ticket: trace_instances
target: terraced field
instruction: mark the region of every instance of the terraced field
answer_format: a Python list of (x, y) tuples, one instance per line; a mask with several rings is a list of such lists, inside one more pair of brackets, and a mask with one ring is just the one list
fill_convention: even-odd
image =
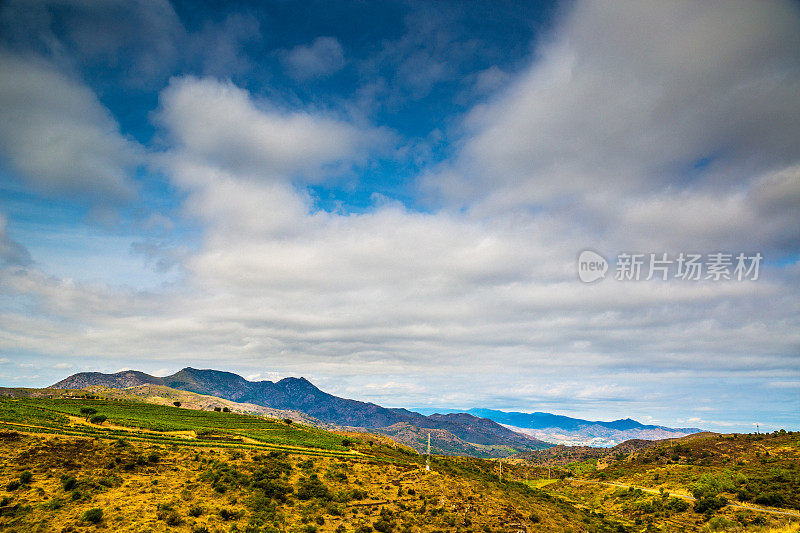
[[(311, 427), (285, 421), (232, 413), (195, 410), (136, 402), (89, 399), (0, 398), (0, 427), (36, 433), (50, 433), (107, 438), (124, 438), (163, 443), (177, 443), (194, 446), (210, 446), (241, 445), (268, 450), (294, 451), (335, 456), (350, 456), (357, 453), (344, 445), (341, 436)], [(90, 423), (90, 418), (98, 415), (106, 416), (106, 420), (101, 423)], [(82, 415), (82, 410), (93, 410), (92, 416)]]

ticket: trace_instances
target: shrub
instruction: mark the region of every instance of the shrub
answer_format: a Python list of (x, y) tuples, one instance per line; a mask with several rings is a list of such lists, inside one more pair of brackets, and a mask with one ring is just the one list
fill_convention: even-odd
[(285, 424), (290, 425), (293, 423), (292, 419), (290, 418), (284, 418), (283, 421)]
[(58, 498), (54, 498), (43, 504), (43, 508), (47, 510), (56, 510), (61, 508), (65, 503), (63, 499)]
[(6, 485), (6, 490), (9, 491), (13, 491), (17, 489), (21, 486), (21, 483), (17, 480), (13, 480)]
[(231, 412), (230, 408), (226, 407), (223, 407), (222, 412), (229, 413)]
[(700, 513), (712, 512), (727, 506), (727, 499), (719, 495), (718, 497), (707, 497), (699, 498), (694, 504), (694, 508), (695, 512)]
[(197, 525), (192, 529), (192, 533), (210, 533), (210, 531), (207, 526), (203, 525)]
[(160, 458), (160, 457), (157, 453), (153, 452), (148, 457), (147, 461), (150, 463), (155, 463), (159, 462)]
[(784, 499), (783, 495), (777, 492), (770, 492), (768, 493), (760, 493), (754, 498), (754, 502), (758, 504), (773, 506), (778, 507), (784, 503)]
[(690, 505), (688, 501), (681, 498), (675, 497), (668, 497), (666, 504), (667, 509), (677, 512), (683, 512), (687, 510)]
[(314, 498), (325, 500), (332, 500), (332, 495), (328, 487), (318, 478), (316, 474), (312, 474), (307, 478), (301, 478), (297, 492), (297, 497), (302, 500), (308, 500)]
[(29, 470), (25, 470), (20, 474), (19, 479), (19, 480), (21, 484), (27, 484), (31, 482), (33, 475), (31, 471)]
[(222, 408), (220, 407), (214, 407), (214, 411), (217, 412), (221, 412), (222, 410)]
[(108, 418), (104, 415), (95, 415), (91, 417), (90, 422), (94, 424), (102, 425), (107, 419)]
[(102, 486), (107, 487), (113, 487), (119, 485), (120, 481), (121, 481), (119, 477), (111, 475), (112, 476), (105, 476), (98, 479), (98, 483)]
[(102, 509), (98, 508), (93, 508), (84, 512), (82, 516), (82, 520), (88, 522), (94, 523), (98, 523), (102, 520), (103, 514)]
[(60, 477), (62, 486), (65, 491), (69, 491), (75, 488), (77, 484), (77, 480), (74, 476), (65, 474)]
[(718, 516), (711, 519), (708, 523), (704, 529), (712, 531), (723, 531), (732, 528), (738, 524), (722, 516)]
[(164, 521), (167, 525), (174, 526), (180, 525), (183, 521), (181, 517), (171, 504), (158, 504), (157, 509), (157, 518)]
[(219, 516), (225, 521), (233, 520), (237, 519), (240, 515), (239, 513), (233, 510), (230, 510), (226, 508), (219, 509)]
[(204, 511), (203, 512), (203, 508), (197, 505), (194, 505), (189, 509), (188, 514), (189, 516), (194, 517), (198, 517), (202, 515)]
[(182, 405), (180, 401), (174, 401), (173, 404), (174, 406), (179, 408)]
[(373, 524), (373, 528), (377, 531), (381, 533), (390, 533), (394, 529), (391, 523), (383, 519), (380, 519)]

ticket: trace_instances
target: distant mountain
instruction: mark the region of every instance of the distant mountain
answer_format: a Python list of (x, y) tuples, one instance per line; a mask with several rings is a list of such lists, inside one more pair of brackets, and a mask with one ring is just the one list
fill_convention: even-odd
[[(341, 398), (322, 391), (304, 378), (285, 378), (277, 382), (265, 381), (251, 382), (234, 373), (212, 370), (201, 370), (187, 367), (170, 376), (158, 377), (135, 371), (126, 371), (110, 374), (87, 372), (73, 375), (51, 386), (60, 389), (80, 389), (92, 386), (103, 386), (113, 388), (125, 388), (146, 385), (158, 385), (180, 390), (278, 409), (299, 411), (324, 422), (367, 429), (389, 428), (398, 424), (405, 428), (441, 430), (440, 435), (448, 434), (468, 444), (484, 448), (481, 454), (490, 456), (507, 455), (520, 451), (540, 449), (550, 446), (535, 438), (513, 431), (494, 421), (466, 413), (424, 415), (404, 409), (383, 407), (376, 404)], [(402, 442), (421, 449), (416, 437)], [(454, 448), (468, 449), (467, 445), (459, 445)], [(452, 443), (442, 448), (454, 449)], [(403, 434), (408, 435), (413, 433), (406, 430)]]
[(554, 444), (561, 444), (581, 446), (613, 446), (632, 439), (655, 440), (680, 437), (702, 431), (698, 428), (673, 428), (655, 425), (647, 425), (628, 418), (608, 422), (602, 421), (592, 421), (540, 412), (531, 413), (507, 412), (496, 410), (475, 408), (466, 412), (476, 416), (488, 418), (511, 429)]

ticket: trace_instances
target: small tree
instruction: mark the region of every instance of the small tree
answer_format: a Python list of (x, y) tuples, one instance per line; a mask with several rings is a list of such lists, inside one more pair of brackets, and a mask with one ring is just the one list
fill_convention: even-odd
[(291, 418), (284, 418), (283, 420), (287, 425), (291, 425), (293, 422)]
[(214, 407), (214, 411), (217, 412), (221, 412), (222, 410), (222, 408), (217, 406), (218, 407)]
[(88, 420), (91, 416), (97, 413), (97, 410), (91, 407), (84, 407), (80, 409), (80, 413)]
[(90, 420), (91, 423), (101, 425), (108, 419), (105, 415), (94, 415)]
[(227, 407), (225, 407), (221, 410), (226, 413), (228, 413), (232, 411)]
[(181, 402), (179, 401), (174, 401), (173, 404), (176, 407), (181, 407)]

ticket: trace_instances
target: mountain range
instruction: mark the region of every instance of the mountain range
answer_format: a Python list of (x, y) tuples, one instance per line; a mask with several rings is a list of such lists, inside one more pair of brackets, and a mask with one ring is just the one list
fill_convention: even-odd
[(490, 419), (514, 431), (526, 434), (548, 442), (576, 446), (615, 446), (630, 439), (656, 440), (682, 437), (686, 435), (701, 432), (701, 428), (673, 428), (657, 425), (647, 425), (628, 418), (611, 421), (593, 421), (541, 412), (527, 413), (476, 408), (466, 411), (476, 416)]
[(491, 457), (504, 456), (519, 452), (543, 449), (555, 444), (590, 446), (613, 446), (629, 439), (653, 440), (679, 437), (701, 431), (697, 428), (675, 428), (642, 424), (629, 418), (610, 422), (592, 421), (545, 413), (525, 413), (476, 408), (464, 412), (441, 410), (427, 414), (400, 408), (386, 408), (376, 404), (338, 397), (320, 390), (305, 378), (288, 377), (277, 381), (249, 381), (235, 373), (187, 367), (170, 376), (159, 377), (132, 370), (110, 374), (87, 372), (75, 374), (51, 386), (60, 389), (80, 389), (97, 386), (122, 389), (152, 385), (280, 410), (301, 412), (325, 424), (365, 429), (387, 435), (420, 451), (424, 450), (430, 433), (432, 452), (437, 453)]
[(551, 444), (511, 430), (489, 419), (465, 413), (434, 414), (427, 416), (406, 409), (382, 407), (376, 404), (341, 398), (322, 391), (304, 378), (289, 377), (276, 382), (268, 381), (253, 382), (233, 373), (215, 370), (201, 370), (188, 367), (170, 376), (159, 377), (132, 370), (110, 374), (87, 372), (75, 374), (51, 386), (56, 389), (81, 389), (98, 386), (118, 389), (154, 385), (278, 409), (299, 411), (328, 424), (365, 429), (389, 435), (399, 441), (421, 451), (426, 444), (428, 429), (431, 434), (432, 452), (491, 457), (510, 455), (519, 452), (546, 448)]

